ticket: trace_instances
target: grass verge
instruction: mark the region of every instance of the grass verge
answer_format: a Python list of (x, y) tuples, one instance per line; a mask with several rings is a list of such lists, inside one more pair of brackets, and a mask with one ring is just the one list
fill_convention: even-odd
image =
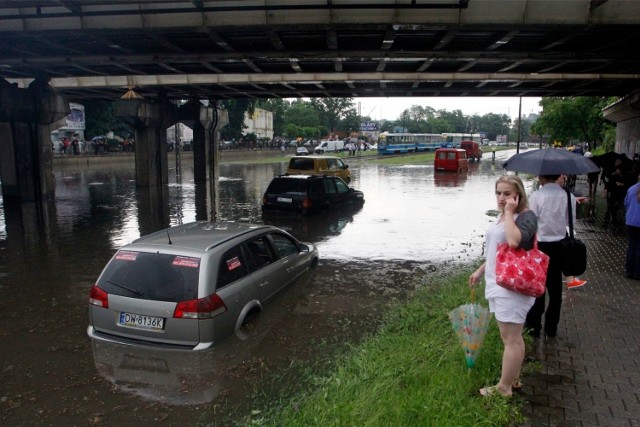
[[(479, 396), (477, 390), (483, 386), (496, 384), (500, 371), (502, 347), (496, 323), (492, 320), (475, 368), (467, 369), (461, 345), (449, 322), (448, 312), (458, 306), (469, 302), (470, 294), (467, 282), (471, 267), (454, 276), (442, 279), (437, 283), (429, 283), (426, 278), (409, 300), (390, 309), (380, 330), (360, 344), (350, 347), (335, 363), (326, 375), (316, 377), (309, 373), (299, 381), (293, 397), (281, 398), (279, 406), (254, 412), (247, 424), (265, 426), (488, 426), (517, 425), (523, 421), (519, 411), (520, 401), (517, 397), (506, 399), (499, 397), (486, 398)], [(273, 395), (265, 406), (277, 401)], [(480, 297), (478, 302), (486, 306), (484, 298)]]
[(406, 154), (401, 155), (386, 157), (383, 156), (381, 157), (374, 158), (367, 160), (371, 163), (386, 165), (395, 165), (418, 164), (432, 164), (435, 158), (435, 152), (426, 152), (428, 153)]

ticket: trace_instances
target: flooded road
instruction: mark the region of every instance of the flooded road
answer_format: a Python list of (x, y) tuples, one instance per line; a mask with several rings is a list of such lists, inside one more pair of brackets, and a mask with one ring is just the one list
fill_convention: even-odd
[[(382, 166), (363, 159), (347, 159), (352, 173), (352, 186), (365, 192), (365, 207), (353, 213), (271, 221), (300, 239), (318, 244), (321, 259), (318, 268), (272, 301), (251, 328), (247, 340), (232, 337), (211, 351), (192, 353), (143, 349), (91, 342), (86, 335), (89, 290), (97, 276), (118, 247), (159, 228), (207, 218), (206, 191), (193, 184), (192, 171), (186, 166), (178, 177), (173, 169), (166, 195), (169, 206), (158, 206), (158, 196), (135, 188), (133, 164), (56, 171), (56, 200), (47, 205), (45, 218), (35, 219), (30, 206), (0, 206), (0, 299), (5, 303), (0, 328), (0, 422), (7, 425), (60, 424), (71, 425), (162, 424), (171, 425), (227, 425), (252, 412), (256, 401), (267, 402), (270, 394), (285, 391), (297, 382), (297, 375), (335, 352), (344, 343), (355, 342), (376, 328), (386, 307), (405, 298), (416, 275), (436, 278), (482, 255), (483, 235), (495, 206), (492, 184), (501, 172), (500, 163), (513, 152), (500, 152), (494, 164), (489, 158), (473, 164), (468, 176), (434, 172), (432, 165)], [(244, 165), (222, 164), (220, 170), (218, 220), (263, 223), (260, 210), (261, 196), (272, 177), (284, 171), (284, 163)]]

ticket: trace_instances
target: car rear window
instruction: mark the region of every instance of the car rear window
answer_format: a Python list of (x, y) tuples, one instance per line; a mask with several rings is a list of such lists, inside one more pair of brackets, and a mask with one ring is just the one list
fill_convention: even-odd
[(300, 170), (314, 170), (314, 160), (312, 159), (302, 159), (292, 158), (290, 161), (289, 165), (289, 169)]
[(266, 193), (277, 194), (306, 195), (307, 186), (307, 181), (302, 179), (274, 179), (270, 184)]
[(198, 282), (200, 259), (167, 254), (151, 253), (132, 251), (119, 251), (105, 269), (99, 280), (97, 285), (107, 293), (141, 299), (175, 302), (196, 299), (198, 294)]

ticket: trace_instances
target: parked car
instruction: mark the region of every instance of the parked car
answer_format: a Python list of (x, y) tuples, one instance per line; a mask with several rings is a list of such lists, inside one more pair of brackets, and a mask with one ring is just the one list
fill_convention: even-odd
[(309, 155), (311, 156), (293, 157), (289, 160), (287, 171), (288, 174), (296, 174), (313, 175), (317, 174), (335, 176), (342, 178), (346, 183), (350, 183), (350, 172), (347, 164), (345, 164), (341, 158), (333, 156), (327, 156)]
[(443, 171), (466, 172), (468, 171), (469, 165), (467, 157), (466, 150), (453, 148), (440, 148), (435, 151), (434, 167), (435, 171)]
[(216, 223), (200, 221), (162, 230), (136, 240), (118, 250), (103, 270), (90, 292), (90, 324), (87, 331), (91, 338), (120, 343), (157, 345), (196, 350), (209, 348), (233, 332), (242, 337), (242, 327), (252, 316), (263, 309), (264, 303), (318, 263), (318, 253), (314, 245), (300, 242), (285, 231), (273, 226), (224, 222)]
[(296, 150), (296, 155), (303, 156), (310, 154), (306, 147), (297, 147)]
[(351, 188), (339, 177), (323, 175), (290, 175), (286, 174), (273, 178), (263, 195), (262, 212), (278, 211), (285, 212), (296, 212), (304, 214), (313, 213), (318, 211), (356, 206), (362, 206), (365, 200), (362, 192)]

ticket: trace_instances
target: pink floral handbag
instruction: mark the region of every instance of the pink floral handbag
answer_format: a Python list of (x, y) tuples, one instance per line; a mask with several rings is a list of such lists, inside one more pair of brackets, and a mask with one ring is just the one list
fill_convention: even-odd
[(531, 250), (527, 250), (520, 248), (511, 248), (506, 242), (498, 244), (496, 260), (496, 283), (500, 286), (506, 289), (529, 296), (538, 297), (544, 294), (549, 258), (546, 254), (539, 250), (537, 244), (537, 238), (534, 238), (534, 246)]

